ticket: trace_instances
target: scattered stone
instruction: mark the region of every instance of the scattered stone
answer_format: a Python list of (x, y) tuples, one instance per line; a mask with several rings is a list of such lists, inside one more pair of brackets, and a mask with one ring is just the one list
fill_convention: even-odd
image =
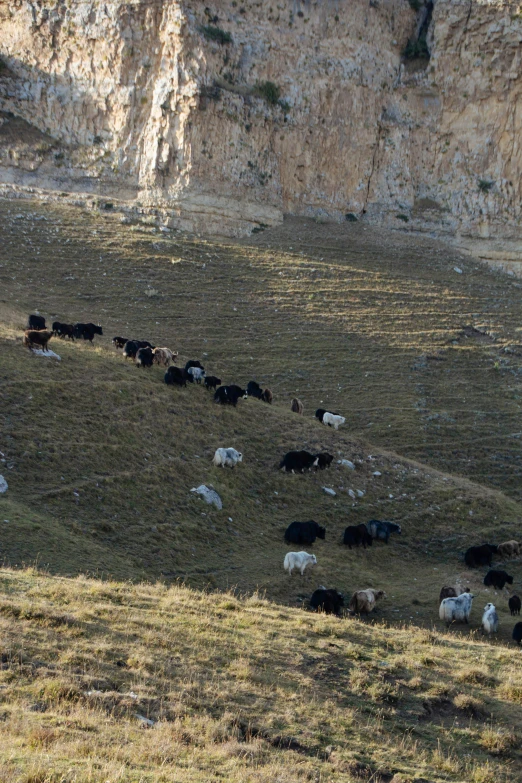
[(353, 498), (351, 499), (355, 499), (356, 495), (354, 491), (351, 489), (349, 489), (348, 492), (349, 496)]
[(323, 491), (328, 495), (334, 497), (336, 496), (336, 492), (331, 488), (326, 487), (322, 487)]
[(61, 361), (61, 357), (50, 349), (44, 352), (42, 349), (38, 349), (35, 348), (31, 350), (33, 355), (42, 357), (47, 358), (54, 358), (59, 361)]
[(140, 723), (143, 728), (150, 728), (154, 726), (156, 722), (143, 716), (137, 713), (136, 712), (136, 717)]
[(459, 267), (455, 267), (453, 268), (456, 273), (461, 274), (463, 273), (463, 270)]
[(218, 493), (211, 487), (207, 487), (207, 486), (203, 484), (196, 488), (192, 488), (190, 491), (195, 493), (199, 495), (209, 504), (213, 504), (218, 510), (222, 510), (222, 501)]
[(345, 459), (340, 459), (342, 460), (338, 460), (338, 464), (339, 464), (351, 470), (355, 470), (355, 464), (349, 460)]
[(8, 488), (8, 486), (7, 482), (4, 477), (0, 475), (0, 494), (2, 494), (6, 492)]
[(361, 490), (357, 490), (356, 492), (359, 497), (363, 497), (365, 494), (365, 492)]
[(374, 471), (372, 475), (378, 477), (379, 477), (383, 474), (379, 471)]

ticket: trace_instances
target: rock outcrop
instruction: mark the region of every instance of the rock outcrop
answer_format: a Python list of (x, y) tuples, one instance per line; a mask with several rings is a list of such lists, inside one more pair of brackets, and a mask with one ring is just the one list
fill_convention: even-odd
[(207, 6), (194, 0), (74, 1), (5, 0), (0, 9), (0, 182), (8, 187), (97, 195), (153, 212), (172, 226), (224, 233), (241, 233), (280, 221), (284, 212), (342, 218), (348, 213), (374, 220), (475, 236), (518, 238), (521, 203), (518, 95), (522, 84), (520, 69), (522, 21), (517, 4), (506, 0), (438, 0), (424, 4), (410, 0), (273, 0), (215, 0)]

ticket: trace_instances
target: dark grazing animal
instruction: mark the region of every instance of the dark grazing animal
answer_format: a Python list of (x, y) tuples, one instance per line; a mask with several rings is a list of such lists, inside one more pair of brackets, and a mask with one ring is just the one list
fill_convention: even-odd
[(204, 371), (204, 368), (202, 364), (197, 360), (188, 360), (185, 366), (185, 370), (187, 371), (192, 367), (200, 368), (200, 369)]
[(446, 598), (453, 597), (457, 597), (466, 592), (471, 592), (469, 587), (463, 589), (459, 586), (455, 587), (451, 586), (445, 586), (441, 588), (439, 599), (439, 605)]
[(236, 407), (239, 399), (247, 397), (247, 392), (236, 385), (220, 386), (216, 391), (214, 395), (214, 402), (222, 404), (229, 404)]
[(247, 393), (249, 397), (253, 397), (262, 400), (263, 391), (257, 382), (253, 381), (249, 381), (247, 385)]
[(302, 402), (297, 398), (293, 398), (291, 402), (291, 411), (300, 415), (303, 415), (304, 411), (304, 406)]
[(125, 345), (129, 340), (129, 338), (115, 336), (112, 340), (113, 345), (117, 348), (120, 349), (124, 347)]
[(45, 318), (41, 316), (37, 315), (29, 315), (26, 330), (46, 330), (46, 325)]
[(511, 615), (513, 616), (517, 614), (520, 615), (522, 604), (520, 597), (518, 595), (514, 595), (509, 598), (508, 603)]
[(142, 347), (137, 351), (136, 358), (136, 366), (145, 368), (153, 366), (153, 362), (154, 356), (152, 349), (149, 347)]
[(101, 326), (88, 322), (90, 323), (76, 323), (74, 326), (74, 337), (83, 339), (92, 342), (96, 334), (103, 335), (103, 331)]
[(123, 350), (123, 357), (130, 359), (135, 359), (138, 351), (141, 347), (138, 341), (130, 340), (125, 343)]
[(502, 570), (490, 570), (486, 575), (484, 579), (484, 585), (488, 587), (492, 587), (496, 589), (502, 590), (506, 584), (513, 584), (513, 577), (507, 574), (507, 572)]
[(522, 640), (522, 622), (518, 622), (515, 626), (513, 630), (512, 636), (513, 640), (517, 642), (518, 645), (520, 645)]
[(279, 465), (279, 469), (284, 469), (288, 472), (297, 472), (302, 473), (306, 470), (311, 470), (312, 467), (317, 466), (318, 462), (318, 457), (304, 450), (300, 451), (290, 451), (285, 455)]
[(205, 376), (204, 383), (205, 387), (210, 390), (214, 390), (221, 385), (222, 381), (215, 376)]
[(374, 539), (383, 540), (387, 545), (389, 541), (389, 536), (393, 533), (401, 534), (401, 529), (400, 525), (390, 522), (375, 520), (373, 519), (368, 522), (366, 526), (369, 533)]
[(48, 350), (48, 341), (53, 337), (53, 332), (49, 330), (27, 330), (24, 332), (23, 345), (32, 351), (34, 348), (41, 349), (46, 353)]
[(353, 546), (358, 547), (362, 545), (366, 550), (366, 546), (372, 546), (373, 540), (365, 525), (362, 523), (356, 526), (349, 526), (345, 529), (343, 543), (351, 549)]
[(319, 587), (312, 595), (310, 601), (310, 607), (316, 611), (328, 614), (339, 614), (341, 609), (344, 605), (344, 598), (342, 594), (336, 590)]
[(313, 544), (317, 538), (324, 540), (326, 531), (324, 527), (312, 520), (305, 522), (299, 522), (295, 521), (290, 524), (286, 530), (284, 536), (285, 540), (289, 543), (308, 545)]
[(317, 409), (315, 413), (315, 417), (322, 423), (323, 423), (323, 418), (325, 413), (329, 413), (334, 416), (338, 416), (341, 414), (332, 411), (328, 411), (325, 409)]
[(492, 561), (492, 556), (497, 553), (498, 549), (497, 545), (483, 544), (484, 545), (469, 547), (464, 556), (465, 563), (471, 568), (486, 565), (491, 567)]
[(318, 469), (322, 470), (328, 468), (331, 464), (333, 460), (333, 456), (326, 452), (316, 454), (317, 458), (317, 465)]
[(186, 387), (187, 375), (186, 371), (182, 369), (175, 366), (170, 366), (164, 376), (164, 380), (167, 385), (177, 385), (182, 387)]
[(74, 325), (55, 321), (52, 325), (52, 330), (55, 335), (63, 339), (66, 337), (74, 341)]
[(273, 394), (271, 390), (267, 388), (263, 391), (261, 399), (265, 402), (269, 404), (272, 404), (273, 400)]

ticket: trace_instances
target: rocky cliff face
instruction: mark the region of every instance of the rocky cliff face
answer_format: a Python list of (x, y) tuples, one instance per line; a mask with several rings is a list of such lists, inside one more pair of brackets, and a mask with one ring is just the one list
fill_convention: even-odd
[(420, 33), (426, 34), (432, 59), (405, 62), (402, 54), (409, 39), (417, 36), (427, 8), (415, 11), (408, 0), (215, 0), (206, 6), (196, 0), (145, 1), (93, 0), (5, 0), (0, 9), (0, 107), (4, 123), (0, 130), (0, 181), (12, 186), (97, 194), (155, 210), (174, 225), (236, 234), (281, 219), (283, 212), (342, 217), (349, 212), (367, 218), (480, 235), (517, 234), (521, 205), (519, 172), (522, 155), (518, 145), (521, 19), (517, 3), (500, 0), (436, 0)]

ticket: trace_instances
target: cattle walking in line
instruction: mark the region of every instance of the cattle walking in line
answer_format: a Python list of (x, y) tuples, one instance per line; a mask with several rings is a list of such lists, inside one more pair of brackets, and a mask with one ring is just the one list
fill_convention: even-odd
[(247, 396), (262, 400), (263, 391), (257, 382), (253, 381), (249, 381), (247, 385)]
[(358, 547), (362, 545), (366, 549), (367, 546), (372, 546), (373, 540), (365, 525), (362, 523), (356, 526), (348, 526), (345, 530), (343, 540), (344, 545), (347, 545), (351, 550), (352, 546)]
[(298, 414), (299, 415), (303, 415), (304, 411), (304, 406), (302, 402), (297, 398), (293, 398), (291, 402), (291, 411)]
[(318, 462), (318, 457), (304, 450), (300, 451), (290, 451), (285, 455), (279, 465), (279, 469), (285, 469), (286, 472), (295, 472), (302, 473), (306, 470), (311, 470), (312, 467), (317, 466)]
[(35, 349), (40, 349), (45, 352), (49, 352), (48, 345), (49, 341), (53, 336), (53, 332), (49, 330), (26, 330), (24, 334), (23, 345), (31, 351)]
[(323, 452), (316, 455), (317, 457), (317, 469), (322, 470), (328, 468), (331, 464), (333, 460), (333, 456), (327, 452)]
[(198, 368), (204, 371), (204, 367), (203, 366), (199, 361), (200, 360), (190, 360), (186, 362), (184, 370), (188, 371), (191, 367)]
[(509, 598), (508, 602), (508, 606), (510, 610), (510, 614), (513, 616), (521, 613), (522, 603), (520, 598), (518, 595), (514, 595)]
[(522, 622), (518, 622), (514, 627), (512, 634), (512, 637), (514, 641), (516, 641), (519, 646), (521, 645), (522, 639)]
[(137, 351), (136, 358), (136, 367), (151, 368), (153, 365), (153, 361), (154, 357), (152, 349), (149, 347), (142, 347)]
[(233, 448), (218, 448), (215, 453), (213, 460), (213, 464), (216, 466), (226, 467), (225, 466), (233, 468), (240, 462), (242, 462), (242, 453)]
[(498, 554), (501, 558), (506, 559), (518, 557), (520, 556), (521, 552), (520, 544), (514, 540), (504, 542), (498, 545)]
[(231, 405), (235, 408), (240, 398), (247, 399), (247, 392), (235, 384), (231, 385), (220, 386), (216, 391), (214, 395), (214, 402), (225, 405)]
[(269, 404), (272, 404), (273, 400), (273, 395), (272, 391), (268, 388), (265, 388), (263, 392), (261, 397), (262, 401), (263, 401)]
[(74, 325), (55, 321), (52, 325), (53, 334), (57, 336), (62, 339), (68, 338), (74, 340)]
[(376, 602), (386, 597), (386, 594), (383, 590), (367, 589), (354, 592), (349, 604), (349, 609), (356, 614), (369, 614), (375, 609)]
[(496, 545), (484, 544), (482, 545), (469, 547), (465, 554), (464, 558), (466, 565), (471, 568), (487, 565), (491, 567), (493, 555), (498, 552), (498, 548)]
[(156, 347), (153, 351), (153, 363), (159, 366), (168, 367), (172, 361), (173, 363), (179, 354), (177, 352), (173, 352), (166, 347)]
[(190, 366), (186, 371), (191, 378), (198, 384), (201, 384), (201, 382), (205, 377), (205, 371), (198, 367)]
[(448, 626), (453, 622), (459, 622), (468, 624), (474, 596), (470, 592), (465, 592), (459, 596), (446, 598), (441, 602), (439, 609), (439, 616), (441, 620), (445, 621)]
[(103, 336), (103, 331), (101, 326), (90, 322), (88, 323), (76, 323), (74, 326), (74, 337), (78, 339), (83, 339), (88, 341), (92, 343), (95, 335)]
[(129, 342), (129, 338), (118, 336), (116, 336), (112, 338), (112, 342), (116, 349), (123, 349), (126, 343)]
[(287, 528), (284, 535), (285, 540), (289, 543), (309, 545), (313, 544), (317, 538), (325, 540), (326, 528), (312, 520), (305, 522), (293, 521)]
[(186, 374), (185, 370), (174, 366), (170, 366), (164, 376), (164, 380), (167, 385), (177, 385), (182, 387), (186, 387), (187, 374)]
[(317, 562), (316, 556), (303, 551), (299, 552), (288, 552), (285, 557), (284, 562), (284, 568), (290, 576), (294, 568), (300, 570), (301, 575), (304, 575), (304, 571), (308, 566), (313, 567)]
[(366, 525), (368, 532), (375, 540), (383, 540), (388, 545), (390, 535), (394, 533), (401, 534), (401, 526), (393, 522), (381, 521), (372, 519)]
[(25, 331), (29, 330), (33, 330), (38, 331), (46, 330), (46, 323), (45, 318), (39, 315), (32, 315), (34, 314), (28, 316), (27, 326)]
[(318, 612), (323, 612), (326, 614), (334, 614), (338, 615), (344, 605), (344, 596), (339, 592), (337, 590), (320, 587), (312, 594), (310, 601), (310, 607)]
[(489, 635), (492, 633), (497, 633), (498, 629), (499, 621), (495, 606), (491, 603), (488, 603), (484, 608), (482, 619), (482, 625), (483, 633), (487, 633)]
[(506, 583), (512, 585), (513, 583), (513, 577), (509, 575), (506, 571), (500, 570), (490, 570), (486, 575), (484, 579), (484, 585), (488, 587), (493, 587), (494, 589), (503, 590)]
[(338, 430), (340, 426), (344, 424), (346, 420), (345, 417), (338, 414), (333, 414), (329, 412), (325, 412), (322, 419), (322, 424), (332, 427), (336, 430)]
[(205, 376), (204, 380), (204, 384), (207, 389), (211, 390), (215, 390), (222, 383), (221, 379), (215, 376)]

